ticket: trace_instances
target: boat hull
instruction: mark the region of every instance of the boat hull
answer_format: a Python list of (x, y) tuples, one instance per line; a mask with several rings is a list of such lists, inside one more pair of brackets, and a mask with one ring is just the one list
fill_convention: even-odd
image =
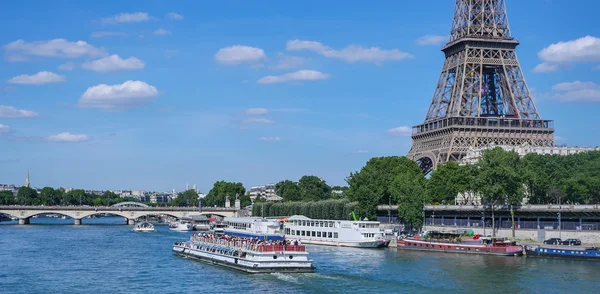
[(314, 273), (315, 267), (310, 263), (303, 262), (298, 265), (281, 263), (277, 265), (273, 265), (275, 261), (270, 262), (266, 265), (259, 262), (255, 262), (236, 257), (223, 255), (184, 247), (175, 245), (173, 248), (174, 253), (179, 256), (194, 259), (209, 264), (216, 265), (252, 274), (277, 273)]
[(533, 247), (525, 246), (525, 253), (527, 257), (555, 258), (562, 259), (590, 260), (600, 261), (600, 251), (596, 250), (591, 250), (568, 248), (546, 247)]
[(455, 253), (485, 255), (508, 256), (519, 256), (523, 254), (523, 248), (520, 246), (491, 246), (455, 243), (446, 243), (430, 242), (418, 240), (405, 239), (397, 240), (397, 248), (404, 250), (427, 251), (432, 252)]
[[(320, 245), (333, 246), (349, 247), (364, 248), (381, 248), (389, 246), (389, 241), (384, 240), (364, 241), (341, 242), (341, 241), (320, 240), (300, 239), (301, 243), (304, 244)], [(289, 242), (293, 242), (295, 240), (293, 237), (288, 239)]]

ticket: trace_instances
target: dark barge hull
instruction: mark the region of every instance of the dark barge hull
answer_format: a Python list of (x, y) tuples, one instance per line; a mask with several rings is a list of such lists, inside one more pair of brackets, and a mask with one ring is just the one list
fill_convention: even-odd
[(231, 263), (224, 261), (219, 260), (191, 254), (186, 251), (190, 250), (186, 248), (182, 251), (178, 251), (174, 250), (175, 255), (186, 258), (190, 258), (207, 264), (211, 264), (235, 270), (253, 274), (280, 273), (314, 273), (315, 267), (306, 268), (292, 267), (288, 268), (282, 267), (272, 267), (258, 268), (250, 267), (238, 264)]
[[(544, 248), (546, 251), (526, 248), (525, 253), (527, 257), (546, 258), (564, 259), (579, 260), (589, 260), (600, 261), (600, 252), (597, 251), (593, 252), (587, 253), (583, 250), (558, 249), (552, 248)], [(554, 250), (553, 252), (548, 252), (550, 250)], [(559, 251), (561, 252), (554, 252), (555, 251)], [(564, 251), (566, 253), (561, 253)]]

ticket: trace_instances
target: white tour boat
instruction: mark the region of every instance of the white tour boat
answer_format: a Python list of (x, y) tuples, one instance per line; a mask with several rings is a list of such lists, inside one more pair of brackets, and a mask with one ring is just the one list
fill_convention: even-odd
[(133, 231), (138, 232), (151, 232), (155, 231), (154, 225), (148, 222), (146, 222), (136, 223), (133, 229)]
[(218, 236), (211, 234), (197, 233), (192, 235), (189, 241), (180, 242), (176, 242), (173, 247), (173, 252), (180, 256), (191, 258), (204, 262), (250, 273), (313, 273), (315, 268), (312, 263), (308, 258), (308, 253), (304, 246), (298, 245), (283, 244), (284, 241), (266, 242), (261, 240), (230, 236)]
[(179, 231), (191, 231), (193, 230), (193, 226), (191, 223), (187, 222), (183, 222), (177, 221), (179, 222), (173, 222), (169, 224), (169, 228), (170, 230)]
[(293, 216), (288, 218), (284, 225), (286, 239), (291, 241), (298, 240), (302, 243), (309, 244), (372, 248), (387, 247), (390, 241), (384, 239), (384, 232), (380, 229), (378, 221), (325, 220), (311, 219), (304, 216)]
[(256, 217), (225, 217), (224, 222), (227, 226), (223, 229), (223, 233), (228, 235), (252, 238), (257, 238), (265, 240), (284, 240), (283, 222), (276, 219), (267, 219)]

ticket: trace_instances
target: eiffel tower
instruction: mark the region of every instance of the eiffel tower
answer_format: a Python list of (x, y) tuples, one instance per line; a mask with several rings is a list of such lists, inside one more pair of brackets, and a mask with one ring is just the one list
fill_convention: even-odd
[(478, 148), (495, 145), (507, 145), (554, 146), (554, 136), (553, 121), (542, 119), (532, 99), (515, 51), (520, 42), (511, 36), (504, 0), (456, 0), (450, 40), (442, 49), (446, 57), (436, 89), (424, 123), (413, 127), (412, 134), (413, 143), (407, 157), (418, 162), (425, 174), (447, 161), (460, 161), (470, 148)]

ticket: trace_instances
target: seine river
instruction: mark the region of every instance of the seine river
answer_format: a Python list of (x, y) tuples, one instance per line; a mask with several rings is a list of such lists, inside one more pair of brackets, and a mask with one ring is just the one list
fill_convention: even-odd
[(507, 257), (475, 256), (400, 251), (395, 249), (360, 249), (317, 246), (307, 246), (317, 270), (315, 274), (283, 274), (249, 275), (174, 256), (171, 251), (172, 242), (187, 239), (190, 234), (170, 231), (166, 225), (157, 225), (155, 233), (134, 233), (131, 226), (122, 225), (123, 218), (84, 219), (84, 225), (78, 226), (56, 224), (72, 224), (72, 220), (49, 218), (31, 219), (32, 225), (20, 226), (3, 222), (0, 226), (0, 293), (410, 293), (594, 293), (599, 293), (600, 263), (591, 261), (578, 261)]

